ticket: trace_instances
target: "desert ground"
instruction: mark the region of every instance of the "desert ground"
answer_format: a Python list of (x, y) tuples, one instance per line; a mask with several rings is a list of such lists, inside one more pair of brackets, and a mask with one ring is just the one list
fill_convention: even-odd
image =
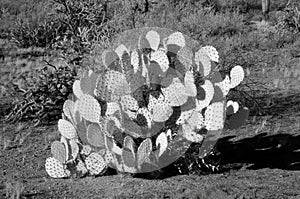
[[(233, 130), (226, 130), (215, 146), (217, 153), (214, 157), (218, 162), (219, 169), (215, 171), (194, 172), (156, 177), (144, 175), (138, 176), (127, 174), (109, 174), (98, 177), (92, 177), (60, 179), (53, 179), (48, 176), (44, 166), (46, 158), (50, 155), (51, 142), (58, 139), (57, 118), (37, 125), (35, 119), (8, 121), (7, 116), (11, 113), (13, 103), (20, 101), (20, 95), (13, 85), (17, 85), (26, 90), (26, 86), (22, 86), (20, 74), (30, 74), (31, 70), (45, 65), (45, 59), (49, 62), (57, 59), (57, 50), (48, 50), (33, 54), (34, 48), (21, 46), (6, 36), (2, 36), (0, 50), (0, 118), (0, 198), (176, 198), (231, 198), (242, 199), (259, 198), (292, 199), (300, 198), (300, 33), (300, 6), (298, 14), (298, 31), (285, 33), (279, 37), (275, 30), (278, 23), (278, 13), (284, 10), (287, 1), (282, 0), (271, 3), (270, 19), (263, 21), (260, 6), (260, 1), (254, 1), (247, 6), (243, 6), (244, 1), (234, 1), (233, 5), (240, 8), (234, 19), (240, 24), (232, 24), (227, 21), (221, 21), (221, 11), (217, 11), (213, 16), (214, 26), (204, 22), (201, 24), (212, 31), (207, 32), (205, 37), (197, 37), (197, 25), (181, 23), (182, 27), (174, 27), (196, 39), (214, 45), (220, 53), (221, 64), (227, 65), (238, 64), (244, 67), (248, 72), (244, 83), (252, 89), (245, 92), (252, 97), (244, 104), (250, 108), (250, 116), (241, 128)], [(4, 8), (10, 5), (4, 0), (0, 5)], [(223, 22), (231, 25), (228, 29), (222, 27)], [(1, 30), (3, 34), (9, 26), (3, 26)], [(4, 14), (2, 13), (0, 22), (4, 24)], [(154, 26), (164, 22), (154, 23), (155, 18), (151, 18)], [(224, 1), (220, 1), (221, 6), (226, 6)], [(196, 14), (185, 20), (191, 20)], [(180, 9), (186, 9), (183, 4)]]

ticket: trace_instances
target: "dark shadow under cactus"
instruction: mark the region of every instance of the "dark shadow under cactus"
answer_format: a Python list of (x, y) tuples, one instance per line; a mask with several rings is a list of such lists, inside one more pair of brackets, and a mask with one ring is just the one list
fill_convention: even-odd
[[(251, 138), (247, 138), (237, 141), (232, 141), (230, 140), (236, 136), (228, 136), (223, 138), (218, 141), (211, 153), (202, 159), (197, 157), (195, 153), (197, 150), (197, 145), (192, 145), (183, 157), (178, 158), (174, 163), (160, 170), (148, 173), (133, 174), (133, 177), (148, 179), (163, 179), (178, 175), (187, 175), (192, 174), (203, 175), (215, 173), (221, 173), (242, 168), (245, 165), (251, 165), (246, 168), (251, 169), (273, 168), (289, 170), (300, 170), (300, 135), (295, 136), (288, 134), (280, 134), (269, 136), (265, 133), (264, 134), (260, 134)], [(213, 170), (214, 166), (219, 169)]]

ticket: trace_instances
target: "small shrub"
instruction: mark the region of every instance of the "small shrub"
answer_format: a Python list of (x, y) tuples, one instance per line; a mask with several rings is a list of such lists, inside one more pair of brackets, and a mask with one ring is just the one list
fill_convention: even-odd
[(42, 69), (35, 70), (29, 74), (26, 80), (26, 88), (21, 94), (21, 98), (18, 98), (12, 105), (10, 113), (6, 117), (7, 121), (11, 122), (32, 120), (36, 121), (36, 124), (43, 123), (50, 123), (56, 121), (61, 114), (61, 109), (65, 100), (67, 99), (72, 89), (72, 85), (76, 76), (76, 72), (74, 69), (70, 69), (68, 66), (58, 67), (59, 68), (47, 66)]
[(277, 30), (280, 35), (286, 34), (286, 32), (296, 33), (300, 33), (300, 3), (296, 1), (290, 1), (286, 6), (284, 10), (278, 13), (278, 20), (276, 26)]

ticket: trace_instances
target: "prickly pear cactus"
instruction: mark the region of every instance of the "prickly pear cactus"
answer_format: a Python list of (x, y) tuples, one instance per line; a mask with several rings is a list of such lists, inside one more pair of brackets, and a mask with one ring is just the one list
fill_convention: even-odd
[(47, 158), (45, 167), (48, 174), (54, 178), (62, 178), (74, 175), (103, 175), (109, 166), (121, 172), (139, 173), (150, 172), (169, 165), (184, 153), (192, 142), (201, 144), (199, 155), (204, 157), (211, 149), (221, 135), (225, 126), (229, 128), (238, 128), (248, 116), (248, 109), (231, 100), (227, 101), (226, 97), (230, 90), (240, 84), (244, 77), (244, 69), (240, 66), (235, 66), (223, 79), (216, 67), (220, 57), (217, 51), (213, 46), (193, 46), (189, 38), (179, 32), (166, 33), (163, 29), (155, 28), (143, 29), (136, 39), (136, 43), (126, 45), (122, 44), (111, 50), (106, 50), (102, 56), (104, 72), (98, 74), (92, 71), (86, 71), (80, 80), (75, 81), (73, 87), (74, 98), (66, 101), (63, 107), (63, 117), (58, 122), (58, 129), (61, 134), (61, 140), (53, 142), (51, 149), (52, 157)]

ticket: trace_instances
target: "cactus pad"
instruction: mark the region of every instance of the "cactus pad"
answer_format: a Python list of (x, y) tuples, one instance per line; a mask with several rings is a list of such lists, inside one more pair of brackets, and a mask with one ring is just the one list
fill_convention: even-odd
[(77, 137), (76, 129), (75, 128), (69, 121), (62, 119), (61, 118), (58, 122), (58, 129), (62, 136), (63, 136), (68, 139), (73, 139)]
[(163, 132), (159, 134), (156, 140), (156, 148), (158, 148), (158, 157), (160, 157), (166, 150), (168, 146), (168, 141), (166, 133)]
[(86, 167), (90, 174), (93, 175), (101, 175), (99, 174), (104, 173), (107, 167), (107, 165), (105, 161), (102, 156), (98, 153), (92, 152), (85, 160)]
[(55, 178), (61, 178), (68, 177), (70, 174), (70, 172), (64, 168), (64, 165), (58, 160), (52, 157), (46, 159), (45, 167), (46, 171), (50, 177)]
[(104, 139), (105, 134), (104, 136), (103, 130), (98, 124), (94, 123), (93, 123), (89, 125), (87, 129), (87, 139), (89, 143), (90, 144), (95, 147), (104, 147), (105, 144)]
[(152, 30), (148, 32), (147, 33), (145, 37), (148, 41), (152, 50), (156, 51), (158, 49), (160, 42), (160, 35), (155, 31)]
[(148, 159), (150, 154), (152, 150), (152, 143), (150, 138), (145, 139), (143, 142), (142, 142), (138, 148), (137, 153), (137, 164), (139, 168), (147, 159)]
[(66, 161), (66, 150), (63, 144), (64, 143), (62, 143), (58, 141), (54, 141), (53, 143), (52, 141), (51, 148), (51, 153), (55, 159), (57, 159), (60, 163), (64, 164)]
[(205, 125), (207, 130), (213, 130), (211, 131), (223, 129), (224, 123), (224, 104), (221, 102), (217, 102), (208, 106), (205, 112), (205, 118), (204, 125)]
[(240, 84), (243, 80), (245, 75), (243, 68), (240, 66), (235, 66), (235, 67), (231, 69), (230, 74), (230, 88), (233, 88)]
[(90, 95), (86, 95), (85, 93), (79, 101), (78, 105), (78, 109), (83, 118), (91, 122), (98, 122), (100, 119), (101, 109), (100, 105), (96, 99)]

